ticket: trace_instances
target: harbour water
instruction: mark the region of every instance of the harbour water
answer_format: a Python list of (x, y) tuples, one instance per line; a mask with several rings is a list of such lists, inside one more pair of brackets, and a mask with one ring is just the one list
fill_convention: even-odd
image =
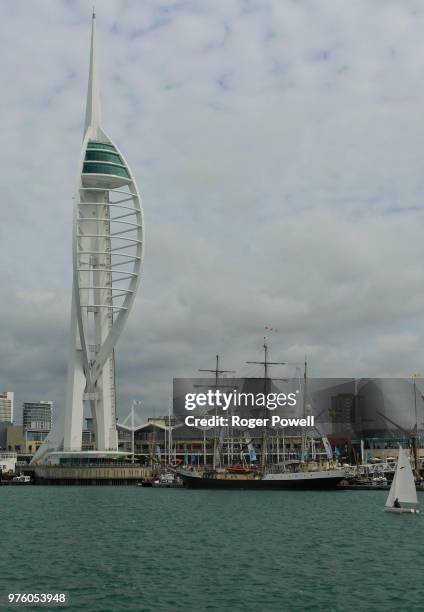
[[(203, 611), (343, 611), (359, 610), (376, 611), (423, 610), (424, 516), (402, 516), (383, 513), (386, 491), (295, 491), (194, 491), (179, 489), (145, 489), (138, 487), (23, 487), (1, 487), (0, 500), (2, 523), (0, 565), (0, 610), (7, 610), (7, 592), (68, 592), (71, 610), (106, 611), (129, 610), (150, 612)], [(419, 500), (424, 508), (424, 494), (419, 492)]]

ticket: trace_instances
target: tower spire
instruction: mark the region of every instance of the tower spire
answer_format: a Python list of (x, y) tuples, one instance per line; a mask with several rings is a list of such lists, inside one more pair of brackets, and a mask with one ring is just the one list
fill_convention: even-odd
[(86, 108), (84, 134), (88, 131), (86, 130), (91, 127), (93, 135), (93, 138), (96, 138), (101, 124), (101, 110), (99, 84), (96, 61), (96, 16), (93, 7), (92, 19), (91, 42), (89, 75)]

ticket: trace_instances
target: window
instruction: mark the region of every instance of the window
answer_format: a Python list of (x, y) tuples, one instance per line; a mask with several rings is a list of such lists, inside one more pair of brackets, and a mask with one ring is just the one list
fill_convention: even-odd
[(127, 171), (124, 167), (111, 164), (106, 164), (91, 162), (87, 162), (83, 164), (83, 173), (105, 174), (110, 175), (123, 176), (121, 177), (129, 178), (129, 175)]
[(103, 161), (115, 163), (122, 164), (122, 160), (118, 154), (104, 151), (86, 150), (85, 160), (92, 161)]
[(110, 150), (115, 151), (115, 147), (112, 145), (105, 143), (103, 143), (92, 141), (87, 144), (87, 148), (90, 149), (106, 149)]

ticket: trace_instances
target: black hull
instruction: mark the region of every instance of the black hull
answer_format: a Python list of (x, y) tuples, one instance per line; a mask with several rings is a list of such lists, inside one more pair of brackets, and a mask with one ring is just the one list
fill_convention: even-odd
[(211, 489), (244, 490), (334, 490), (345, 477), (344, 475), (330, 478), (317, 478), (313, 480), (308, 479), (282, 480), (238, 479), (226, 479), (197, 477), (182, 475), (184, 486), (193, 489)]

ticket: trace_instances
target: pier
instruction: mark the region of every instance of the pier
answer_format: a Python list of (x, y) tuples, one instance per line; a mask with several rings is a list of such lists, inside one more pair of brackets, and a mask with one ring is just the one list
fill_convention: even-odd
[(130, 464), (122, 464), (118, 465), (97, 465), (89, 466), (85, 465), (75, 466), (49, 465), (41, 465), (37, 466), (31, 465), (22, 468), (22, 473), (30, 475), (34, 484), (39, 485), (95, 486), (122, 485), (136, 485), (142, 481), (145, 477), (151, 477), (153, 472), (151, 467), (141, 466)]

